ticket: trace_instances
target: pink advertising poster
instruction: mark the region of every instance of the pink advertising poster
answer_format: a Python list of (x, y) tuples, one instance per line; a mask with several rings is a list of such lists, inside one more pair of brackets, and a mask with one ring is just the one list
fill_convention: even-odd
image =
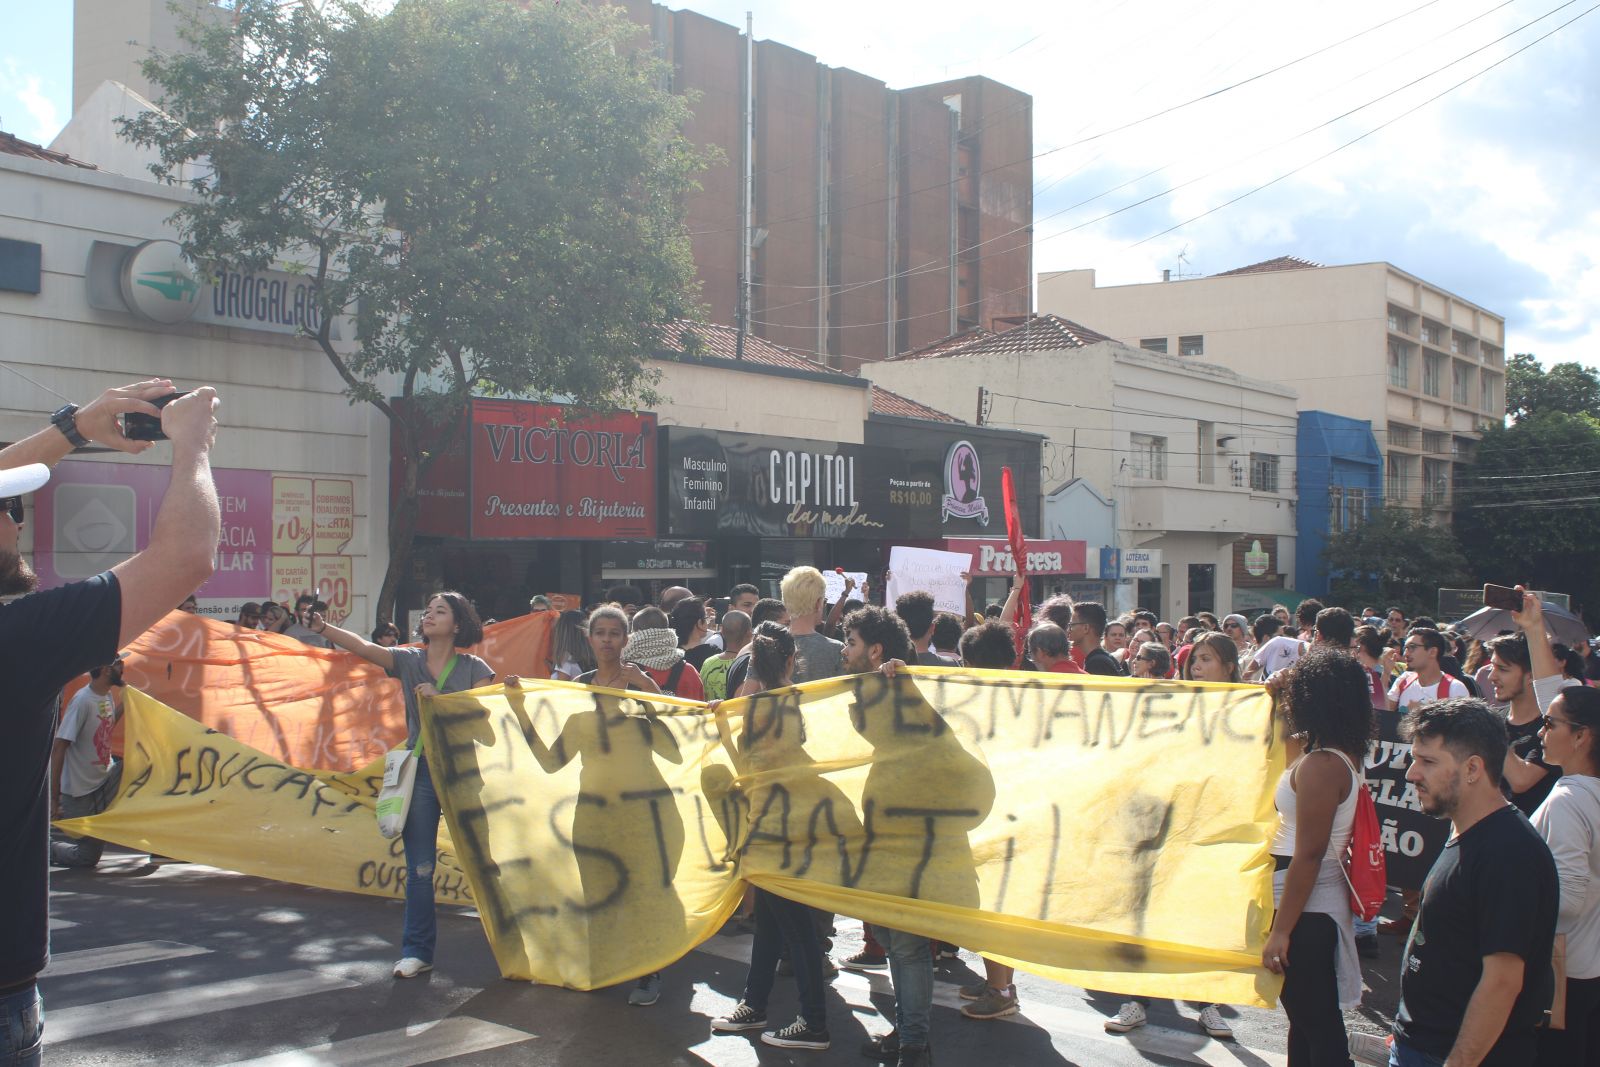
[[(48, 484), (35, 494), (34, 566), (45, 589), (98, 574), (146, 547), (170, 475), (169, 469), (161, 465), (69, 460), (57, 464)], [(271, 471), (215, 469), (222, 523), (215, 574), (196, 594), (204, 602), (210, 600), (222, 614), (223, 603), (265, 599), (272, 591), (273, 492)]]

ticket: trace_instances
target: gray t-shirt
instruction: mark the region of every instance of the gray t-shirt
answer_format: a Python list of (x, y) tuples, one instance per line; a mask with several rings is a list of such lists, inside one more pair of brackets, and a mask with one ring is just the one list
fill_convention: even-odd
[(487, 683), (494, 675), (493, 670), (482, 660), (474, 655), (458, 652), (456, 662), (442, 686), (428, 668), (426, 647), (392, 647), (393, 667), (388, 673), (400, 681), (406, 704), (407, 747), (414, 746), (420, 733), (420, 711), (415, 688), (425, 683), (435, 685), (441, 693), (453, 693), (465, 691)]
[(105, 782), (115, 761), (112, 752), (112, 735), (116, 720), (114, 702), (110, 694), (98, 695), (87, 684), (75, 694), (62, 715), (55, 737), (70, 742), (62, 761), (60, 789), (63, 795), (78, 797), (91, 794)]
[(843, 643), (814, 632), (794, 637), (796, 649), (796, 666), (791, 680), (797, 684), (809, 681), (834, 677), (842, 674), (842, 657)]
[(295, 621), (285, 628), (282, 635), (292, 637), (310, 646), (328, 649), (334, 648), (332, 643), (325, 637)]

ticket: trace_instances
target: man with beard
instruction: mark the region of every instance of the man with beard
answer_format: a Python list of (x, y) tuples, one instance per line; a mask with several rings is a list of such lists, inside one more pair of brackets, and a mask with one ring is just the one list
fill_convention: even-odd
[(1507, 752), (1506, 721), (1476, 697), (1421, 702), (1406, 714), (1400, 733), (1413, 742), (1412, 763), (1404, 776), (1415, 788), (1423, 812), (1451, 821), (1452, 835), (1424, 882), (1420, 910), (1406, 946), (1391, 1063), (1505, 1067), (1534, 1063), (1537, 1031), (1554, 990), (1551, 964), (1559, 891), (1556, 868), (1549, 848), (1523, 815), (1501, 795), (1501, 775)]
[[(170, 380), (154, 379), (110, 390), (83, 408), (68, 404), (55, 414), (49, 427), (0, 451), (0, 595), (30, 594), (0, 607), (0, 669), (7, 681), (4, 722), (7, 739), (0, 752), (0, 906), (0, 1031), (10, 1034), (12, 1062), (38, 1063), (42, 1038), (42, 1016), (35, 979), (47, 963), (49, 771), (56, 722), (52, 713), (55, 695), (71, 678), (114, 659), (118, 648), (133, 641), (211, 576), (220, 529), (218, 503), (208, 455), (215, 429), (216, 391), (202, 387), (158, 409), (150, 401), (175, 392)], [(144, 550), (102, 575), (37, 593), (37, 579), (18, 549), (24, 511), (20, 497), (46, 484), (49, 466), (88, 442), (131, 453), (144, 451), (151, 443), (124, 437), (118, 416), (132, 411), (158, 417), (171, 449), (171, 480)]]
[[(115, 724), (121, 719), (124, 710), (111, 691), (124, 685), (121, 653), (111, 664), (90, 669), (91, 682), (78, 691), (68, 705), (57, 729), (51, 757), (52, 819), (66, 819), (91, 816), (104, 811), (120, 788), (122, 765), (112, 754), (111, 739)], [(71, 838), (63, 837), (51, 841), (51, 863), (59, 867), (92, 868), (98, 864), (105, 843), (90, 837)]]

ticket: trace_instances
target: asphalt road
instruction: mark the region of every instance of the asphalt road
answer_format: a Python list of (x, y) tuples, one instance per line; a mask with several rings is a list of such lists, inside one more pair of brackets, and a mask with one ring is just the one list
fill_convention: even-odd
[[(329, 1064), (393, 1067), (438, 1062), (466, 1065), (695, 1065), (866, 1064), (857, 1048), (866, 1037), (891, 1028), (892, 998), (887, 978), (843, 973), (832, 983), (828, 1005), (833, 1047), (825, 1052), (789, 1052), (762, 1045), (752, 1037), (711, 1035), (708, 1021), (737, 1003), (751, 938), (719, 934), (665, 973), (662, 1000), (652, 1008), (629, 1007), (626, 987), (583, 993), (500, 979), (474, 913), (442, 908), (437, 970), (416, 980), (396, 982), (390, 975), (402, 916), (398, 902), (296, 887), (188, 864), (150, 865), (143, 856), (111, 849), (98, 871), (54, 871), (51, 903), (54, 961), (41, 983), (46, 1003), (46, 1063), (51, 1067), (146, 1064), (249, 1065), (253, 1067)], [(938, 968), (933, 1025), (935, 1057), (941, 1065), (1184, 1064), (1279, 1067), (1285, 1063), (1284, 1020), (1279, 1012), (1227, 1008), (1237, 1041), (1211, 1041), (1194, 1024), (1198, 1006), (1156, 1002), (1149, 1025), (1129, 1036), (1107, 1035), (1101, 1025), (1120, 1000), (1018, 974), (1022, 1014), (990, 1023), (959, 1017), (956, 989), (983, 973), (975, 954)], [(1380, 1033), (1392, 1012), (1400, 939), (1384, 938), (1384, 958), (1370, 969), (1368, 1005), (1350, 1016), (1350, 1028)], [(780, 978), (768, 1016), (780, 1026), (797, 1012), (792, 985)], [(841, 919), (837, 955), (854, 951), (859, 924)]]

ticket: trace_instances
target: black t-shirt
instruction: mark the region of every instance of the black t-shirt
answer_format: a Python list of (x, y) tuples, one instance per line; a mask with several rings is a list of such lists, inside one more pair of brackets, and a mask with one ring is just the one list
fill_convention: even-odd
[(1547, 846), (1520, 811), (1508, 806), (1488, 815), (1445, 846), (1424, 883), (1420, 913), (1406, 946), (1395, 1030), (1410, 1046), (1439, 1057), (1447, 1056), (1462, 1025), (1467, 1006), (1482, 975), (1482, 958), (1498, 952), (1514, 953), (1524, 959), (1524, 981), (1500, 1038), (1482, 1062), (1482, 1067), (1522, 1067), (1535, 1061), (1536, 1027), (1550, 1003), (1553, 990), (1551, 959), (1559, 894), (1555, 865)]
[(1548, 796), (1562, 772), (1560, 768), (1547, 765), (1542, 758), (1542, 743), (1539, 737), (1542, 719), (1536, 718), (1525, 724), (1519, 725), (1507, 722), (1510, 749), (1519, 757), (1545, 769), (1547, 773), (1527, 791), (1516, 795), (1512, 792), (1508, 781), (1502, 780), (1503, 791), (1516, 807), (1530, 818)]
[(751, 655), (747, 652), (743, 652), (735, 658), (727, 671), (725, 695), (730, 699), (737, 695), (739, 689), (747, 678)]
[(1085, 656), (1084, 669), (1088, 674), (1122, 676), (1126, 675), (1122, 666), (1112, 654), (1108, 652), (1101, 646), (1092, 650)]
[(3, 742), (0, 747), (0, 908), (0, 988), (28, 981), (44, 969), (48, 959), (48, 774), (54, 729), (53, 700), (61, 687), (90, 668), (107, 664), (115, 657), (120, 629), (120, 587), (109, 572), (81, 582), (33, 594), (0, 607), (0, 671), (7, 680)]
[(705, 661), (713, 655), (720, 653), (721, 649), (708, 643), (704, 642), (685, 651), (684, 660), (697, 671), (700, 671)]

